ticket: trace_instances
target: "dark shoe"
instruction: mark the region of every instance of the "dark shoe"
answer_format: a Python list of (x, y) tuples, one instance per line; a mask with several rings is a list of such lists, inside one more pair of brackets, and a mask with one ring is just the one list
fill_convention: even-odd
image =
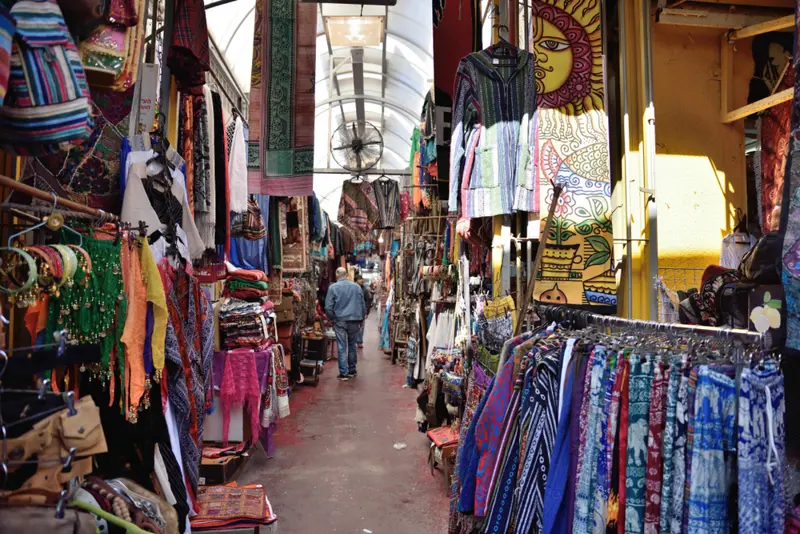
[(337, 378), (341, 381), (347, 381), (348, 379), (348, 375), (344, 375), (340, 374)]
[(349, 372), (347, 376), (349, 378), (356, 378), (357, 376), (357, 371), (351, 371), (353, 372)]

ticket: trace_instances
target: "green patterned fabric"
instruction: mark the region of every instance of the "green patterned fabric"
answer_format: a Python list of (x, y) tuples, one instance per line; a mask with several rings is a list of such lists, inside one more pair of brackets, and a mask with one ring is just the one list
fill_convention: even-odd
[(266, 194), (278, 196), (308, 196), (313, 192), (314, 130), (314, 82), (316, 59), (316, 5), (295, 0), (258, 0), (256, 7), (253, 66), (251, 78), (250, 135), (248, 150), (248, 193), (253, 194)]

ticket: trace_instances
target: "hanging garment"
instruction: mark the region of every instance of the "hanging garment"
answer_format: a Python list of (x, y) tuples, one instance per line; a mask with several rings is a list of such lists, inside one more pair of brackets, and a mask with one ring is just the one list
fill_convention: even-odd
[(669, 520), (671, 511), (673, 491), (673, 479), (676, 462), (681, 460), (677, 455), (678, 411), (678, 392), (682, 377), (680, 362), (673, 362), (669, 375), (666, 398), (666, 409), (664, 433), (662, 448), (663, 463), (662, 470), (662, 481), (660, 501), (660, 532), (666, 534), (670, 532)]
[(219, 224), (215, 224), (215, 244), (225, 248), (227, 256), (230, 240), (230, 194), (228, 180), (228, 171), (225, 145), (226, 141), (225, 130), (225, 121), (221, 98), (218, 93), (212, 91), (209, 105), (209, 133), (211, 141), (210, 148), (210, 161), (212, 177), (212, 183), (215, 190), (214, 200), (216, 216), (215, 221)]
[(642, 357), (634, 356), (635, 360), (631, 365), (629, 393), (626, 480), (625, 509), (625, 534), (642, 533), (644, 529), (645, 495), (647, 452), (647, 446), (649, 430), (649, 411), (653, 377), (653, 364), (649, 361), (641, 361)]
[(562, 534), (566, 532), (567, 493), (570, 487), (569, 482), (570, 428), (570, 418), (574, 386), (578, 380), (577, 375), (579, 370), (576, 366), (567, 375), (567, 381), (563, 391), (560, 415), (544, 492), (543, 516), (541, 532), (553, 534)]
[(169, 46), (167, 59), (171, 74), (176, 78), (178, 89), (181, 93), (197, 95), (202, 94), (205, 81), (205, 72), (210, 71), (210, 55), (208, 31), (205, 9), (202, 0), (178, 0), (175, 6), (173, 39)]
[[(782, 212), (780, 228), (784, 232), (782, 281), (786, 303), (786, 347), (796, 350), (800, 348), (800, 76), (795, 76), (794, 97), (792, 101), (792, 119), (790, 140), (790, 165), (788, 170), (789, 180), (785, 185), (782, 199), (788, 199), (788, 210)], [(792, 67), (795, 73), (800, 72), (800, 54), (795, 54), (792, 60)], [(795, 47), (797, 47), (797, 27), (800, 20), (800, 5), (796, 9), (795, 34)]]
[(612, 468), (614, 441), (616, 434), (616, 423), (619, 407), (619, 395), (621, 391), (621, 382), (619, 377), (623, 375), (622, 356), (612, 351), (608, 357), (605, 371), (603, 376), (604, 384), (602, 412), (605, 416), (601, 417), (600, 434), (597, 444), (597, 480), (594, 486), (594, 505), (593, 532), (603, 532), (607, 529), (608, 520), (610, 491), (611, 487), (610, 480)]
[(573, 532), (577, 534), (590, 533), (594, 531), (594, 487), (600, 450), (594, 445), (600, 443), (601, 437), (601, 420), (603, 416), (604, 386), (603, 378), (606, 366), (606, 348), (596, 345), (592, 359), (591, 375), (587, 376), (590, 386), (588, 396), (584, 401), (586, 408), (585, 424), (581, 425), (581, 440), (583, 445), (578, 468), (579, 476), (576, 482), (575, 512), (573, 526)]
[(342, 225), (357, 233), (358, 239), (364, 240), (372, 230), (378, 217), (378, 206), (373, 186), (366, 182), (354, 183), (349, 180), (343, 183), (338, 213), (338, 222)]
[(694, 403), (694, 413), (691, 448), (691, 470), (688, 475), (689, 489), (687, 527), (690, 534), (730, 532), (731, 520), (728, 511), (728, 497), (734, 480), (733, 469), (736, 446), (736, 385), (735, 380), (705, 365), (697, 369), (696, 399)]
[(399, 224), (400, 220), (399, 185), (396, 180), (383, 180), (379, 179), (372, 182), (373, 189), (377, 207), (377, 221), (374, 228), (393, 228)]
[(180, 278), (170, 286), (167, 298), (169, 317), (166, 341), (167, 381), (162, 383), (175, 410), (179, 431), (179, 440), (184, 469), (192, 492), (196, 492), (199, 478), (200, 444), (203, 434), (203, 414), (210, 403), (214, 329), (213, 316), (209, 303), (194, 277)]
[[(153, 157), (153, 151), (147, 152), (132, 152), (128, 157), (129, 168), (128, 173), (128, 180), (120, 220), (137, 226), (140, 220), (145, 222), (151, 235), (157, 231), (161, 230), (163, 226), (156, 212), (150, 202), (143, 183), (152, 167), (137, 161), (146, 161)], [(181, 214), (177, 217), (181, 222), (181, 227), (186, 233), (189, 242), (184, 244), (188, 247), (192, 259), (198, 259), (203, 255), (204, 245), (190, 212), (182, 173), (177, 169), (172, 169), (171, 174), (173, 179), (171, 193), (181, 207)]]
[(549, 470), (557, 428), (557, 417), (556, 412), (560, 395), (559, 387), (560, 355), (560, 347), (545, 355), (536, 367), (532, 387), (527, 398), (528, 405), (523, 405), (525, 410), (522, 414), (523, 439), (527, 443), (524, 447), (523, 456), (515, 498), (514, 514), (516, 518), (514, 532), (518, 534), (543, 534), (545, 491), (546, 477), (541, 475)]
[(627, 466), (627, 448), (629, 429), (630, 389), (631, 361), (627, 357), (623, 363), (622, 374), (628, 378), (621, 383), (620, 402), (619, 428), (614, 458), (617, 468), (617, 479), (618, 496), (616, 530), (612, 524), (607, 525), (607, 532), (621, 534), (625, 533), (627, 486), (626, 488)]
[[(475, 426), (475, 438), (479, 458), (474, 476), (475, 482), (471, 489), (474, 502), (469, 504), (464, 502), (466, 496), (463, 490), (460, 505), (463, 511), (474, 510), (475, 515), (480, 517), (485, 516), (489, 498), (490, 479), (495, 468), (500, 450), (500, 434), (493, 429), (503, 428), (506, 412), (511, 402), (515, 378), (513, 374), (514, 367), (513, 362), (508, 362), (497, 376), (490, 394), (487, 390), (487, 404), (479, 417), (476, 413)], [(468, 478), (462, 477), (463, 481)]]
[(241, 213), (247, 211), (247, 147), (244, 135), (244, 126), (241, 118), (237, 116), (235, 119), (235, 127), (230, 148), (229, 165), (228, 163), (230, 178), (230, 211), (237, 213)]
[(744, 369), (741, 378), (741, 392), (738, 411), (738, 472), (739, 496), (738, 517), (740, 534), (783, 534), (786, 509), (784, 495), (784, 481), (785, 435), (784, 416), (785, 412), (783, 378), (774, 365), (768, 365), (763, 369)]
[(234, 349), (221, 356), (224, 358), (222, 383), (220, 389), (220, 396), (223, 415), (223, 446), (227, 446), (230, 424), (231, 408), (239, 406), (246, 407), (250, 418), (250, 426), (251, 432), (255, 432), (260, 426), (259, 413), (261, 405), (260, 401), (261, 393), (256, 365), (256, 361), (253, 350), (248, 349)]
[[(779, 231), (785, 172), (789, 153), (792, 106), (792, 102), (783, 102), (764, 110), (759, 119), (760, 154), (755, 155), (760, 158), (759, 172), (760, 186), (757, 190), (759, 201), (759, 215), (762, 232)], [(790, 64), (786, 72), (782, 73), (783, 79), (782, 83), (776, 88), (776, 93), (792, 86), (795, 75)]]
[[(235, 237), (231, 239), (231, 263), (238, 267), (245, 269), (258, 270), (269, 274), (268, 234), (263, 237), (255, 240), (249, 240), (242, 237)], [(270, 197), (267, 195), (254, 195), (260, 209), (263, 220), (266, 224), (270, 219)]]
[(723, 238), (720, 259), (720, 266), (730, 269), (738, 269), (740, 263), (745, 254), (756, 244), (757, 240), (754, 236), (744, 233), (737, 232), (728, 235)]
[[(534, 114), (536, 107), (534, 60), (528, 52), (515, 49), (516, 67), (495, 66), (493, 56), (494, 46), (462, 58), (457, 72), (452, 127), (449, 208), (451, 212), (459, 210), (459, 203), (464, 217), (471, 218), (507, 214), (515, 210), (538, 212), (539, 208), (534, 197), (536, 185), (531, 148), (534, 137)], [(463, 197), (459, 198), (462, 183), (468, 184)], [(465, 158), (476, 162), (470, 168), (463, 163)], [(479, 140), (476, 147), (473, 140), (478, 136)]]
[(216, 192), (213, 167), (214, 163), (214, 154), (213, 150), (215, 139), (214, 135), (212, 93), (206, 85), (203, 90), (203, 95), (194, 97), (194, 139), (193, 148), (195, 177), (193, 185), (194, 193), (194, 207), (195, 221), (206, 250), (214, 250), (217, 217), (216, 208)]
[(654, 372), (650, 402), (648, 448), (645, 495), (645, 515), (644, 532), (648, 534), (657, 532), (660, 527), (660, 502), (662, 490), (663, 459), (662, 454), (666, 414), (666, 396), (669, 380), (669, 374), (662, 364), (657, 362), (654, 366)]
[(314, 94), (316, 61), (316, 29), (317, 19), (316, 6), (299, 0), (256, 0), (255, 5), (255, 19), (250, 99), (248, 166), (248, 193), (253, 194), (266, 194), (278, 196), (307, 196), (312, 194), (313, 183), (315, 98)]

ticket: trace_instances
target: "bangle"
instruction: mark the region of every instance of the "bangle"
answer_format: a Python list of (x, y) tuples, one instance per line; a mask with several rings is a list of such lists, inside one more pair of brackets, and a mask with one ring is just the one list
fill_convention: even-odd
[(86, 250), (79, 246), (75, 245), (66, 245), (71, 249), (75, 251), (80, 255), (80, 259), (78, 259), (78, 263), (84, 273), (84, 278), (78, 283), (82, 284), (88, 280), (91, 274), (92, 270), (92, 261), (90, 256)]
[(32, 287), (37, 279), (38, 273), (36, 263), (33, 257), (22, 249), (13, 247), (0, 247), (0, 252), (8, 251), (7, 252), (15, 253), (24, 259), (28, 268), (28, 276), (26, 281), (20, 287), (13, 289), (5, 284), (0, 284), (0, 292), (1, 292), (11, 295), (15, 295), (26, 291)]
[(54, 269), (52, 257), (39, 246), (29, 246), (24, 249), (33, 256), (43, 261), (43, 263), (38, 270), (37, 283), (40, 290), (47, 293), (46, 289), (53, 293), (56, 287)]
[(64, 266), (64, 272), (59, 287), (66, 283), (69, 288), (74, 284), (73, 279), (78, 267), (78, 261), (75, 252), (67, 246), (57, 244), (52, 246), (56, 250), (60, 253)]

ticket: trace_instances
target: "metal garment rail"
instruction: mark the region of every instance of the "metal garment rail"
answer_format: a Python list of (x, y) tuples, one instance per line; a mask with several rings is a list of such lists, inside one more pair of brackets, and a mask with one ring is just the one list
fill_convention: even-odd
[(541, 311), (546, 317), (577, 321), (586, 325), (592, 324), (603, 326), (623, 328), (644, 331), (712, 337), (723, 340), (739, 340), (745, 343), (756, 344), (764, 346), (765, 336), (761, 333), (742, 329), (724, 328), (696, 325), (689, 325), (674, 323), (661, 323), (652, 321), (629, 319), (612, 316), (596, 314), (583, 310), (574, 309), (563, 306), (557, 306), (537, 304), (535, 306), (537, 313)]

